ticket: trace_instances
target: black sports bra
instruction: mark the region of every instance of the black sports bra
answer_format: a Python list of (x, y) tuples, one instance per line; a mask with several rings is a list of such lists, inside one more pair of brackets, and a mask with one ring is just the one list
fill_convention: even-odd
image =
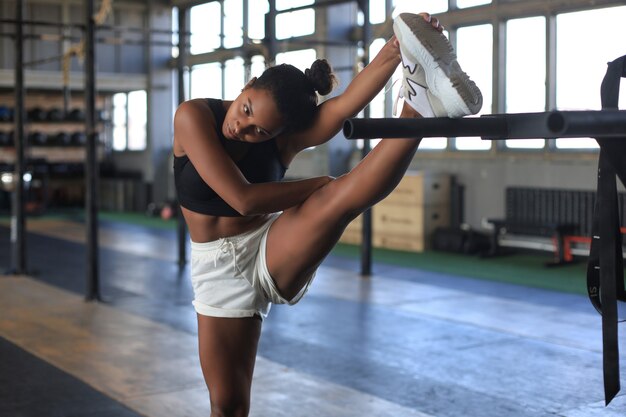
[[(174, 156), (174, 171), (175, 183), (179, 204), (189, 210), (203, 214), (215, 216), (237, 217), (241, 215), (221, 198), (200, 176), (188, 157), (185, 155), (180, 157)], [(251, 183), (257, 183), (279, 181), (284, 178), (286, 170), (280, 159), (280, 154), (274, 138), (264, 142), (250, 144), (246, 154), (235, 163), (247, 180)], [(225, 112), (222, 100), (214, 99), (207, 99), (208, 104), (214, 115), (216, 122), (218, 138), (223, 145), (228, 140), (223, 136), (221, 128), (225, 118)]]

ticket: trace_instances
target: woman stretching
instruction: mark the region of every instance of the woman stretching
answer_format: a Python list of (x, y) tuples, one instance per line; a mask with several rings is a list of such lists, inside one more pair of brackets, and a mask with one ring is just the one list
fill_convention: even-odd
[(194, 293), (193, 304), (197, 313), (200, 362), (210, 395), (212, 416), (248, 416), (251, 385), (262, 321), (267, 316), (271, 303), (295, 304), (306, 292), (319, 265), (338, 240), (347, 224), (362, 212), (387, 196), (402, 178), (419, 144), (419, 139), (384, 139), (352, 171), (338, 178), (318, 177), (296, 181), (281, 181), (287, 168), (299, 151), (327, 142), (339, 132), (345, 119), (352, 117), (364, 108), (384, 86), (402, 59), (404, 70), (402, 93), (405, 100), (400, 117), (443, 116), (456, 117), (478, 112), (482, 102), (479, 90), (461, 70), (437, 20), (427, 15), (401, 14), (394, 22), (394, 36), (361, 73), (357, 75), (342, 94), (317, 105), (317, 94), (327, 95), (335, 82), (330, 66), (323, 60), (318, 60), (304, 73), (290, 65), (274, 66), (250, 81), (234, 101), (195, 99), (181, 104), (175, 115), (174, 160), (175, 180), (179, 201), (191, 237), (191, 277)]

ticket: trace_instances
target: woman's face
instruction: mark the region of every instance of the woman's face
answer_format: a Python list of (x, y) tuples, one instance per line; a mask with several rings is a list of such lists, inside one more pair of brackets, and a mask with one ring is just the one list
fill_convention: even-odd
[(281, 118), (274, 100), (269, 92), (263, 89), (256, 89), (248, 85), (231, 105), (226, 114), (222, 129), (223, 134), (227, 139), (255, 143), (266, 141), (276, 136), (282, 132), (284, 127)]

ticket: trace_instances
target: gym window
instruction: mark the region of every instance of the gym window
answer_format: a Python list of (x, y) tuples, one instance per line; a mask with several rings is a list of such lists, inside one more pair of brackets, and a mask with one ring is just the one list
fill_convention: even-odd
[[(483, 114), (492, 114), (492, 82), (493, 42), (493, 28), (491, 24), (462, 27), (457, 30), (457, 48), (456, 48), (458, 59), (466, 73), (471, 74), (471, 78), (481, 90), (483, 98), (483, 106), (477, 117)], [(491, 141), (482, 140), (480, 137), (464, 137), (455, 139), (455, 147), (459, 150), (489, 150), (491, 147)]]
[(190, 9), (190, 19), (189, 24), (191, 33), (190, 40), (190, 54), (196, 54), (207, 53), (213, 51), (221, 46), (221, 2), (211, 2), (201, 5), (195, 6)]
[(269, 10), (269, 5), (267, 0), (248, 0), (248, 38), (259, 41), (265, 38), (265, 16)]
[[(601, 110), (600, 95), (600, 84), (606, 72), (606, 63), (624, 54), (624, 44), (618, 40), (626, 39), (626, 27), (623, 23), (626, 19), (626, 6), (560, 14), (556, 18), (557, 32), (557, 83), (556, 90), (557, 108), (564, 110)], [(578, 139), (556, 139), (556, 145), (558, 149), (598, 149), (596, 141), (590, 138)], [(620, 89), (620, 109), (626, 102), (626, 83), (622, 83)], [(581, 30), (581, 28), (595, 25), (599, 28), (591, 30)]]
[(276, 38), (280, 40), (295, 37), (309, 35), (315, 33), (315, 10), (311, 8), (292, 12), (279, 13), (276, 17)]
[[(505, 113), (542, 112), (546, 110), (546, 20), (544, 16), (517, 19), (513, 19), (506, 22), (506, 93)], [(545, 145), (545, 139), (526, 139), (524, 140), (505, 140), (506, 147), (520, 149), (543, 149)]]
[(224, 29), (224, 34), (223, 43), (225, 48), (235, 48), (243, 45), (243, 9), (241, 0), (223, 0), (224, 16), (224, 21), (223, 25)]
[[(415, 0), (393, 0), (394, 9), (392, 15), (393, 19), (394, 18), (401, 13), (406, 12), (415, 13)], [(432, 0), (428, 2), (428, 6), (427, 10), (430, 14), (434, 14), (441, 13), (448, 11), (448, 0)]]
[(492, 2), (491, 0), (456, 0), (456, 6), (459, 8), (466, 8), (493, 3)]
[(211, 98), (222, 99), (222, 63), (208, 63), (210, 64), (194, 65), (191, 71), (190, 94), (190, 98)]
[(118, 93), (113, 95), (113, 151), (142, 151), (146, 149), (147, 145), (147, 95), (145, 90), (139, 90), (126, 93)]
[(241, 92), (241, 90), (245, 84), (245, 79), (244, 62), (243, 58), (238, 57), (226, 61), (224, 67), (224, 98), (227, 100), (234, 100)]
[(276, 64), (278, 65), (284, 63), (290, 64), (296, 67), (302, 71), (305, 71), (308, 67), (309, 69), (311, 65), (317, 58), (317, 54), (315, 49), (302, 49), (304, 50), (299, 50), (281, 53), (276, 54)]

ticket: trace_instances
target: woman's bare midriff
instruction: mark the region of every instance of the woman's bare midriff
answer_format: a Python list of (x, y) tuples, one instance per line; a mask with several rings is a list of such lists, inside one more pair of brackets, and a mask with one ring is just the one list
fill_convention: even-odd
[(190, 237), (193, 242), (201, 243), (213, 241), (222, 238), (238, 235), (247, 232), (256, 228), (266, 221), (269, 215), (265, 214), (242, 217), (226, 217), (205, 215), (191, 211), (181, 206), (182, 212), (189, 230)]

